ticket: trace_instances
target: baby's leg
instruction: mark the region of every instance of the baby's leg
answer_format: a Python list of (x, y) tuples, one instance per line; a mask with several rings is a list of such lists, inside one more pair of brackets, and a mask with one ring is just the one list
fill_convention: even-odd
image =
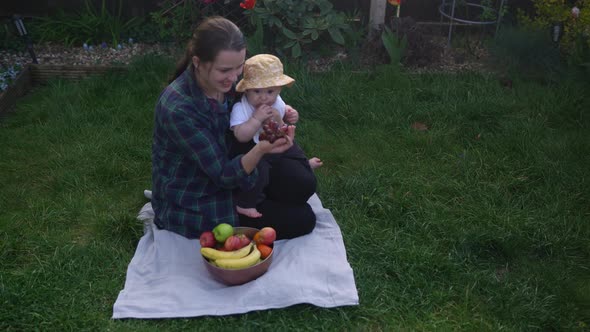
[(267, 186), (272, 156), (266, 156), (257, 164), (258, 176), (255, 187), (248, 191), (238, 191), (236, 209), (239, 214), (252, 218), (259, 218), (263, 215), (255, 208), (264, 195), (264, 188)]
[(258, 218), (262, 217), (262, 214), (255, 208), (243, 208), (239, 206), (236, 206), (236, 209), (238, 213), (246, 216), (252, 218)]

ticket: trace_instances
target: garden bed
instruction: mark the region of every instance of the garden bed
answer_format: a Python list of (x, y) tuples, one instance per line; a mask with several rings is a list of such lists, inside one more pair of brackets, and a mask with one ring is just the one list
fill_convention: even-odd
[(35, 86), (43, 85), (53, 79), (61, 79), (77, 81), (90, 76), (102, 74), (113, 71), (118, 72), (123, 72), (127, 70), (127, 66), (119, 65), (56, 65), (34, 64), (29, 64), (23, 68), (14, 81), (7, 89), (0, 94), (0, 114), (10, 111), (15, 105), (18, 99), (26, 94)]

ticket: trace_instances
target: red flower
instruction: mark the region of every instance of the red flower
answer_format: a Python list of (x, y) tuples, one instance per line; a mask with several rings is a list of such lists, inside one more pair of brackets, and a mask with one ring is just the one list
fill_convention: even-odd
[(244, 1), (240, 3), (240, 7), (247, 10), (253, 9), (256, 3), (256, 0), (244, 0)]
[(399, 0), (388, 0), (389, 3), (394, 6), (398, 6), (402, 4), (400, 3), (403, 1)]

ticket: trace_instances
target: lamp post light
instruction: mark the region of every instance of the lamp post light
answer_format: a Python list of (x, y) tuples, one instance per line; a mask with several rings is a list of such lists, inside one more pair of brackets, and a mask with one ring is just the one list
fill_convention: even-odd
[(25, 39), (27, 49), (32, 59), (33, 63), (38, 64), (38, 62), (32, 46), (32, 42), (29, 36), (22, 20), (22, 17), (18, 15), (14, 15), (13, 20), (20, 36)]

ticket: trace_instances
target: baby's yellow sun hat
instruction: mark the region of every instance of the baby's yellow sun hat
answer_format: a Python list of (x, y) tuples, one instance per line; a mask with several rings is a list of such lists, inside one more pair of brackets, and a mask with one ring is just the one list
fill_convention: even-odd
[(238, 83), (235, 91), (242, 92), (249, 89), (274, 87), (275, 86), (291, 86), (295, 81), (294, 79), (284, 74), (283, 73), (283, 66), (280, 60), (276, 56), (268, 54), (258, 54), (245, 61), (244, 67), (243, 78)]

